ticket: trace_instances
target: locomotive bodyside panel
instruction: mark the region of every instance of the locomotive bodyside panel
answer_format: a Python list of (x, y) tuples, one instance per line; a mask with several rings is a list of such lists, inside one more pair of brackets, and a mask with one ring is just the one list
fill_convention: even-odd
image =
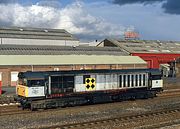
[(112, 89), (118, 89), (119, 88), (118, 81), (118, 75), (117, 74), (114, 74), (111, 76), (112, 80)]
[(138, 88), (149, 87), (148, 82), (149, 76), (148, 78), (148, 73), (144, 73), (140, 72), (138, 73), (131, 73), (113, 74), (99, 74), (89, 75), (90, 79), (93, 78), (94, 78), (96, 82), (95, 83), (95, 88), (90, 90), (87, 89), (87, 85), (85, 81), (85, 77), (83, 75), (79, 76), (75, 76), (75, 90), (73, 91), (78, 92), (95, 91), (115, 90), (122, 89), (127, 89)]
[(43, 86), (39, 87), (28, 87), (28, 93), (26, 97), (41, 97), (45, 96), (45, 91)]
[(152, 80), (152, 88), (162, 88), (163, 86), (163, 80)]
[(104, 82), (105, 83), (106, 83), (105, 80), (105, 75), (101, 74), (102, 75), (97, 75), (96, 78), (97, 78), (96, 81), (96, 90), (104, 90), (105, 88)]
[(77, 76), (75, 76), (75, 90), (73, 91), (78, 92), (84, 92), (86, 89), (85, 84), (83, 84), (83, 76), (81, 75)]
[(117, 76), (119, 75), (115, 74), (107, 74), (105, 75), (104, 76), (104, 83), (105, 87), (104, 90), (108, 90), (119, 89), (118, 84)]
[[(84, 75), (80, 76), (75, 76), (75, 92), (79, 92), (98, 91), (111, 90), (119, 88), (118, 85), (118, 75), (116, 74), (96, 74), (88, 76), (91, 78), (89, 78), (90, 80), (93, 79), (96, 81), (94, 83), (95, 87), (93, 88), (89, 88), (88, 90), (87, 85), (87, 83), (85, 81), (87, 80), (82, 76)], [(90, 85), (92, 84), (90, 81)], [(84, 83), (83, 81), (84, 79)]]
[(18, 85), (17, 88), (17, 95), (24, 97), (40, 97), (45, 96), (45, 92), (44, 87), (29, 87), (21, 85)]
[(111, 80), (111, 75), (107, 74), (106, 76), (105, 74), (105, 82), (104, 80), (105, 89), (103, 90), (107, 90), (112, 89)]

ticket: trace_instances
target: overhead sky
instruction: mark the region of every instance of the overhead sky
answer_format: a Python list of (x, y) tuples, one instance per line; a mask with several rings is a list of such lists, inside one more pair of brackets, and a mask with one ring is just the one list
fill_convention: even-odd
[(101, 40), (105, 38), (122, 38), (125, 31), (130, 30), (134, 30), (140, 33), (141, 39), (154, 40), (176, 40), (180, 41), (180, 29), (179, 25), (180, 21), (180, 0), (0, 0), (0, 26), (9, 26), (49, 28), (61, 29), (65, 29), (79, 38), (86, 41)]

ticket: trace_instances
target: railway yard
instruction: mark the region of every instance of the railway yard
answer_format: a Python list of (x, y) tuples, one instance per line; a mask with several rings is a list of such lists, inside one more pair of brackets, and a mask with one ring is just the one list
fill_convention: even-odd
[(27, 110), (23, 110), (16, 105), (0, 106), (0, 125), (2, 129), (23, 128), (29, 128), (50, 129), (48, 128), (56, 129), (60, 128), (67, 129), (69, 128), (74, 129), (94, 128), (95, 129), (108, 129), (115, 128), (113, 129), (126, 128), (148, 128), (146, 129), (154, 128), (158, 128), (167, 129), (172, 128), (176, 129), (180, 128), (180, 93), (179, 86), (177, 85), (172, 88), (170, 87), (166, 87), (165, 91), (153, 99), (134, 100), (119, 102), (102, 104), (90, 105), (71, 107), (52, 109), (44, 110), (33, 111)]
[(93, 46), (84, 46), (79, 44), (79, 40), (69, 33), (64, 30), (53, 29), (25, 28), (0, 28), (0, 38), (3, 43), (0, 47), (0, 129), (93, 129), (180, 129), (180, 42), (135, 40), (123, 40), (107, 39)]

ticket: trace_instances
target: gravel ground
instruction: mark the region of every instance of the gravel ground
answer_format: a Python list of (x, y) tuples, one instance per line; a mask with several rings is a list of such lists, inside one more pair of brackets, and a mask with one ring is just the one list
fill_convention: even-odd
[(4, 86), (2, 87), (3, 95), (6, 96), (11, 96), (15, 95), (16, 91), (16, 87), (12, 86), (14, 87), (10, 86)]
[(2, 93), (4, 94), (0, 95), (0, 104), (5, 104), (14, 103), (14, 97), (16, 93), (16, 87), (12, 87), (8, 86), (9, 87), (2, 87), (2, 91), (4, 91)]
[(5, 104), (15, 103), (14, 98), (13, 96), (0, 96), (0, 105)]
[(147, 112), (160, 109), (165, 108), (180, 106), (180, 97), (175, 97), (177, 98), (165, 99), (166, 98), (162, 99), (161, 100), (157, 98), (153, 99), (143, 100), (130, 101), (114, 103), (104, 104), (85, 106), (76, 107), (68, 108), (62, 108), (58, 110), (51, 110), (43, 112), (34, 112), (31, 114), (12, 115), (10, 116), (0, 116), (0, 125), (1, 129), (11, 129), (22, 128), (20, 129), (31, 128), (46, 127), (52, 125), (60, 125), (78, 122), (84, 122), (101, 119), (105, 119), (114, 117), (118, 117), (123, 116), (129, 114), (139, 114), (145, 112)]
[[(94, 105), (77, 107), (69, 108), (63, 108), (58, 110), (42, 112), (37, 112), (30, 114), (13, 115), (9, 116), (0, 116), (0, 129), (11, 129), (22, 128), (20, 129), (31, 128), (44, 127), (52, 125), (60, 125), (77, 122), (83, 122), (95, 120), (121, 116), (129, 114), (139, 113), (146, 112), (153, 110), (157, 110), (157, 109), (169, 107), (180, 106), (180, 97), (176, 98), (168, 99), (164, 99), (160, 101), (158, 98), (145, 100), (140, 100), (115, 103), (106, 104)], [(3, 102), (8, 102), (7, 98), (8, 98), (12, 99), (15, 94), (15, 87), (3, 87), (4, 95), (0, 96), (0, 100), (6, 100)], [(180, 80), (179, 78), (177, 79), (170, 79), (165, 80), (165, 89), (171, 89), (180, 88)], [(180, 125), (175, 125), (173, 129), (180, 128)], [(165, 127), (161, 129), (172, 129), (172, 127)]]
[(164, 81), (164, 87), (162, 87), (166, 90), (167, 89), (175, 89), (179, 88), (180, 90), (180, 77), (176, 77), (178, 78), (165, 78)]
[(178, 125), (168, 126), (160, 128), (161, 129), (180, 129), (180, 124), (176, 124)]

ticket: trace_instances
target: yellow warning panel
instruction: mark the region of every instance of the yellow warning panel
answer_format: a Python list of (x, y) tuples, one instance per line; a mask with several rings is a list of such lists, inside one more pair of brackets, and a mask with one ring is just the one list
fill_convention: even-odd
[(24, 96), (25, 97), (26, 96), (25, 91), (26, 93), (26, 86), (18, 85), (17, 88), (17, 95)]
[(88, 91), (95, 90), (96, 89), (96, 85), (95, 78), (86, 78), (85, 82), (86, 80), (85, 86), (86, 84), (86, 90), (90, 90)]

